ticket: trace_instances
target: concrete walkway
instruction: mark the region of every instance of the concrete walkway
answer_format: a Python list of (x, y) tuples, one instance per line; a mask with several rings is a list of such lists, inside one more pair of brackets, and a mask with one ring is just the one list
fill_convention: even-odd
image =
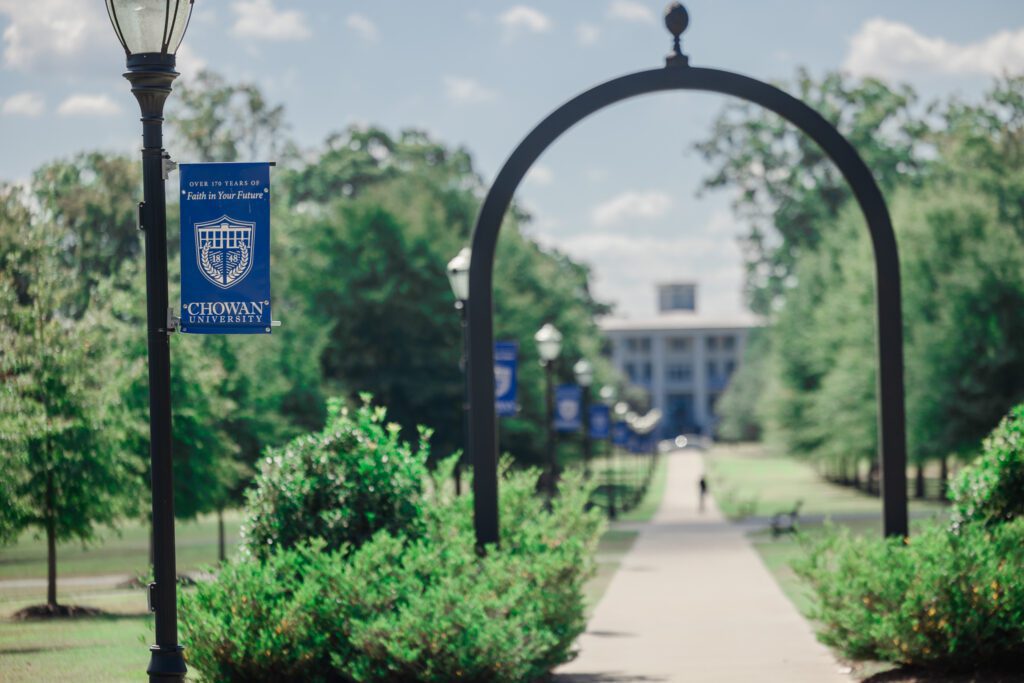
[(703, 466), (699, 452), (683, 450), (669, 454), (668, 485), (662, 505), (652, 521), (641, 527), (639, 537), (619, 568), (578, 643), (580, 657), (559, 669), (557, 679), (561, 683), (665, 682), (710, 683), (848, 683), (852, 680), (813, 635), (811, 628), (784, 595), (741, 530), (726, 522), (711, 501), (704, 513), (698, 513), (697, 485)]

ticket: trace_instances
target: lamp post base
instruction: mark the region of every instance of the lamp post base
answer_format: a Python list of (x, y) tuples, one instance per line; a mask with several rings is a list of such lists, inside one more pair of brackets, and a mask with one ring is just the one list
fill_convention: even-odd
[(150, 648), (151, 658), (147, 670), (151, 683), (159, 681), (184, 681), (187, 669), (183, 655), (183, 646), (164, 648), (154, 644)]

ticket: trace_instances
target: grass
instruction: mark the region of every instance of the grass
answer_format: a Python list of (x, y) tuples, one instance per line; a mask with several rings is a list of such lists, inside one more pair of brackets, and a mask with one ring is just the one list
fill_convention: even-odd
[[(23, 535), (15, 544), (0, 550), (0, 680), (11, 683), (69, 680), (87, 680), (117, 683), (143, 679), (149, 657), (147, 648), (153, 637), (153, 619), (147, 611), (145, 590), (116, 588), (119, 577), (143, 575), (148, 569), (148, 528), (136, 522), (128, 522), (119, 533), (107, 532), (87, 547), (76, 543), (58, 545), (58, 600), (63, 603), (86, 605), (103, 609), (109, 616), (61, 620), (13, 621), (11, 615), (23, 607), (45, 601), (44, 585), (11, 586), (12, 580), (40, 582), (46, 578), (45, 543), (30, 534)], [(176, 542), (179, 573), (193, 571), (217, 562), (217, 529), (215, 515), (177, 524)], [(241, 513), (229, 510), (224, 516), (229, 556), (240, 540)]]
[[(881, 499), (848, 487), (835, 485), (826, 481), (807, 463), (775, 453), (760, 445), (716, 445), (705, 457), (711, 490), (719, 507), (725, 515), (733, 519), (759, 515), (771, 515), (784, 510), (790, 510), (797, 501), (803, 501), (801, 515), (810, 516), (827, 515), (835, 517), (881, 515)], [(935, 501), (914, 501), (910, 502), (912, 513), (917, 515), (941, 512), (945, 505)]]

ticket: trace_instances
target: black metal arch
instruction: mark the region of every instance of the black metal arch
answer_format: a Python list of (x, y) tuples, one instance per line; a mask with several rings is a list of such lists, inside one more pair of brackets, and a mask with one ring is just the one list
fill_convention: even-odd
[(496, 414), (494, 409), (493, 338), (493, 263), (499, 230), (517, 188), (537, 158), (561, 135), (584, 118), (612, 104), (644, 94), (677, 90), (705, 91), (735, 96), (775, 112), (811, 137), (834, 162), (850, 186), (865, 217), (872, 241), (876, 267), (879, 416), (879, 454), (881, 462), (884, 527), (886, 536), (906, 536), (908, 531), (903, 351), (900, 274), (896, 241), (885, 200), (871, 173), (852, 145), (826, 120), (807, 104), (766, 83), (727, 71), (691, 67), (670, 57), (668, 67), (638, 72), (608, 81), (571, 99), (539, 123), (512, 153), (489, 189), (473, 231), (468, 310), (468, 388), (470, 436), (469, 448), (473, 463), (474, 521), (479, 548), (499, 541)]

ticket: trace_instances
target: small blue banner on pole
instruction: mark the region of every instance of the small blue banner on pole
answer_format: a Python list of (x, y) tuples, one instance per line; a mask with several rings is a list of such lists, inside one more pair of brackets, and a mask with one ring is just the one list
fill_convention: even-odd
[(629, 436), (630, 431), (626, 422), (622, 421), (616, 421), (612, 427), (612, 441), (615, 446), (623, 447), (628, 444)]
[(496, 414), (500, 417), (512, 417), (517, 415), (517, 377), (518, 355), (518, 343), (514, 341), (499, 341), (495, 343), (494, 356), (495, 391), (495, 406)]
[(579, 431), (582, 425), (581, 417), (581, 406), (582, 392), (580, 386), (573, 384), (567, 384), (556, 387), (555, 394), (554, 427), (557, 432), (572, 432)]
[(595, 404), (590, 407), (589, 416), (589, 426), (590, 438), (594, 440), (603, 440), (609, 438), (611, 425), (610, 410), (608, 406), (603, 404)]
[(270, 256), (270, 163), (209, 163), (180, 165), (181, 215), (181, 310), (180, 331), (187, 333), (210, 334), (262, 334), (271, 332)]

